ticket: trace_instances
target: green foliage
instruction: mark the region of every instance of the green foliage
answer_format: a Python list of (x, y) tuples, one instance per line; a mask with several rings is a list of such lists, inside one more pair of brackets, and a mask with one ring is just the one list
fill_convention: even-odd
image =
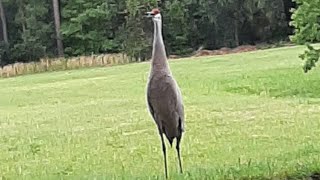
[(62, 22), (61, 31), (63, 36), (66, 54), (74, 56), (78, 55), (95, 53), (94, 54), (111, 51), (110, 50), (117, 49), (117, 45), (111, 44), (112, 40), (109, 40), (108, 37), (110, 32), (106, 31), (107, 22), (111, 17), (107, 12), (107, 8), (105, 0), (95, 1), (71, 0), (62, 1), (62, 6), (65, 8), (62, 8)]
[(147, 18), (145, 18), (145, 12), (150, 11), (149, 7), (150, 8), (156, 6), (156, 1), (152, 0), (138, 1), (140, 0), (126, 0), (126, 6), (127, 16), (125, 16), (125, 20), (122, 31), (126, 33), (123, 36), (123, 40), (124, 50), (134, 61), (141, 60), (145, 60), (148, 53), (150, 58), (150, 56), (151, 46), (150, 36), (147, 36), (145, 30), (149, 26), (151, 25)]
[(305, 60), (305, 64), (303, 67), (304, 71), (307, 72), (313, 68), (319, 59), (320, 55), (320, 49), (316, 49), (309, 44), (310, 43), (319, 42), (320, 40), (320, 1), (316, 0), (296, 0), (299, 6), (297, 10), (296, 8), (293, 12), (291, 25), (295, 27), (295, 34), (291, 38), (292, 41), (298, 44), (303, 44), (307, 43), (307, 49), (304, 53), (300, 55), (300, 59)]
[(11, 44), (12, 47), (11, 52), (12, 54), (10, 58), (25, 62), (40, 58), (47, 55), (47, 49), (52, 48), (52, 42), (51, 37), (53, 33), (53, 25), (51, 21), (48, 21), (49, 5), (48, 6), (49, 0), (39, 1), (35, 0), (31, 0), (27, 3), (22, 0), (17, 0), (18, 11), (15, 17), (15, 25), (19, 27), (20, 35), (21, 36), (17, 38), (17, 42), (15, 44)]
[[(209, 49), (216, 49), (222, 47), (232, 47), (244, 44), (254, 44), (263, 41), (272, 41), (276, 39), (285, 39), (288, 31), (287, 22), (283, 17), (285, 13), (284, 4), (287, 0), (191, 0), (170, 0), (166, 1), (152, 0), (98, 0), (94, 1), (88, 0), (60, 0), (61, 28), (62, 39), (66, 56), (75, 56), (92, 54), (125, 52), (134, 60), (145, 60), (151, 57), (153, 24), (150, 19), (144, 17), (145, 12), (155, 7), (160, 7), (163, 17), (163, 33), (168, 54), (187, 55), (201, 47)], [(35, 0), (3, 0), (8, 26), (9, 44), (7, 49), (3, 48), (0, 50), (9, 56), (6, 60), (2, 59), (4, 64), (20, 61), (28, 61), (37, 60), (42, 57), (56, 55), (55, 31), (52, 0), (45, 0), (41, 1)]]
[(313, 45), (307, 44), (307, 46), (308, 50), (305, 50), (305, 52), (299, 56), (302, 60), (305, 60), (305, 63), (303, 67), (304, 72), (306, 73), (314, 67), (316, 66), (316, 64), (320, 57), (320, 49), (317, 49), (312, 46)]
[[(189, 41), (188, 36), (190, 36), (190, 32), (188, 28), (186, 28), (188, 24), (187, 22), (188, 18), (186, 9), (186, 5), (182, 2), (178, 0), (172, 0), (174, 1), (169, 1), (165, 2), (164, 7), (169, 10), (165, 14), (164, 12), (163, 18), (165, 21), (165, 23), (163, 27), (164, 29), (164, 36), (168, 39), (166, 43), (168, 51), (169, 54), (174, 53), (179, 55), (183, 55), (189, 53)], [(179, 24), (179, 26), (176, 25)]]
[(9, 50), (9, 45), (3, 41), (4, 42), (0, 42), (0, 67), (6, 63), (4, 62), (8, 62), (9, 60), (8, 54)]

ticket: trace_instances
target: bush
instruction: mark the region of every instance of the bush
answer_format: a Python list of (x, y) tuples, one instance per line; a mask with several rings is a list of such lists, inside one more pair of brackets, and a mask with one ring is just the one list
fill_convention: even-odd
[(297, 9), (293, 9), (292, 21), (291, 24), (295, 29), (295, 34), (291, 37), (291, 41), (298, 44), (306, 44), (308, 49), (304, 53), (300, 55), (300, 58), (305, 61), (303, 68), (305, 73), (315, 67), (316, 63), (319, 59), (320, 55), (320, 49), (317, 49), (308, 43), (314, 43), (320, 41), (320, 1), (318, 0), (296, 0), (298, 7)]

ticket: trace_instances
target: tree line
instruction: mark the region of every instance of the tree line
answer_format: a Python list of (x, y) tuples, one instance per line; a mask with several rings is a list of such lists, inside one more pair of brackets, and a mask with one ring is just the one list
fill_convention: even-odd
[(116, 53), (123, 52), (132, 58), (144, 60), (151, 56), (152, 22), (144, 16), (146, 12), (155, 7), (159, 7), (162, 12), (165, 43), (169, 54), (182, 55), (187, 55), (202, 47), (208, 49), (215, 49), (223, 47), (233, 47), (245, 44), (255, 44), (265, 42), (273, 42), (281, 40), (288, 40), (288, 35), (292, 33), (292, 29), (289, 25), (291, 14), (290, 9), (296, 5), (290, 0), (166, 0), (158, 0), (69, 0), (0, 0), (0, 15), (1, 19), (0, 38), (0, 65), (10, 64), (8, 63), (34, 61), (44, 57), (73, 56), (106, 53)]

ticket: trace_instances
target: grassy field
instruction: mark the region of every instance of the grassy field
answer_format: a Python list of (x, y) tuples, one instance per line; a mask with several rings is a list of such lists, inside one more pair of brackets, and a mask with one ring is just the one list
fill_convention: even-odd
[[(289, 47), (238, 54), (171, 61), (171, 68), (182, 90), (186, 110), (186, 132), (182, 140), (182, 158), (185, 174), (179, 175), (175, 149), (168, 148), (169, 175), (171, 179), (230, 179), (251, 178), (255, 179), (274, 178), (282, 179), (286, 177), (299, 178), (320, 171), (320, 71), (316, 68), (307, 74), (303, 73), (298, 55), (303, 51), (303, 47)], [(160, 140), (154, 123), (148, 113), (145, 101), (145, 89), (150, 63), (141, 63), (120, 66), (38, 74), (0, 80), (0, 179), (136, 179), (162, 179), (164, 174)]]

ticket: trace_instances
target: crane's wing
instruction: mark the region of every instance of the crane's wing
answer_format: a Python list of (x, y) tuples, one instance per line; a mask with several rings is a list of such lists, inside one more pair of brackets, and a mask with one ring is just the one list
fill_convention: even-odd
[(147, 98), (146, 96), (148, 108), (151, 115), (154, 120), (155, 120), (155, 116), (154, 112), (155, 114), (154, 107), (153, 108), (152, 104), (150, 100), (150, 83), (149, 81), (147, 88)]
[(162, 115), (168, 117), (175, 119), (179, 129), (179, 131), (184, 132), (184, 108), (181, 93), (177, 83), (174, 78), (170, 75), (166, 75), (159, 77), (155, 80), (151, 79), (148, 85), (147, 90), (147, 102), (148, 108), (154, 120), (158, 123), (159, 119), (157, 119), (156, 112), (158, 113), (162, 111)]
[(183, 132), (185, 131), (184, 120), (185, 122), (184, 108), (182, 95), (180, 90), (177, 84), (176, 83), (177, 95), (177, 112), (179, 116), (179, 127), (182, 133)]
[(154, 119), (155, 119), (154, 110), (154, 109), (150, 101), (149, 93), (147, 93), (147, 100), (148, 108), (150, 113), (153, 118)]
[(167, 75), (166, 78), (166, 84), (164, 88), (166, 88), (167, 95), (172, 101), (170, 102), (172, 102), (170, 110), (175, 112), (178, 116), (178, 127), (181, 132), (184, 132), (185, 130), (184, 122), (185, 118), (184, 113), (184, 108), (182, 95), (179, 87), (176, 81), (173, 77), (172, 75)]

